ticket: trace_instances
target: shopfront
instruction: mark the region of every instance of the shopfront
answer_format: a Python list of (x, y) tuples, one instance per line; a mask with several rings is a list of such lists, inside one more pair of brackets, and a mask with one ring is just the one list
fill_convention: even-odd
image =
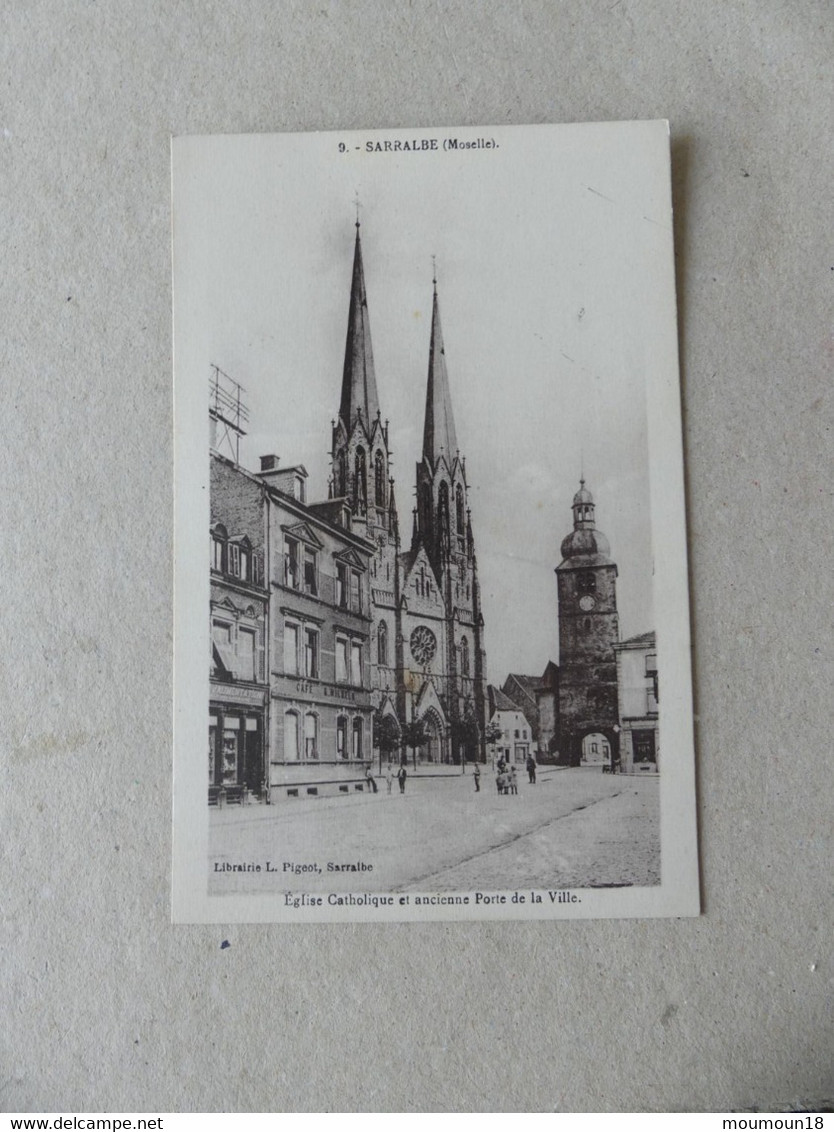
[(213, 686), (209, 709), (208, 761), (209, 797), (210, 802), (218, 801), (221, 789), (227, 798), (242, 795), (245, 790), (250, 797), (259, 798), (263, 795), (265, 763), (264, 759), (265, 725), (264, 694), (258, 690)]

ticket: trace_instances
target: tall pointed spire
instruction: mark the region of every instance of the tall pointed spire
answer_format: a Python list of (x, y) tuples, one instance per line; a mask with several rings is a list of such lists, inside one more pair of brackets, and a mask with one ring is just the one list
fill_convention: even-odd
[(360, 237), (360, 224), (357, 216), (354, 260), (340, 407), (340, 417), (349, 432), (360, 412), (366, 428), (371, 429), (379, 410), (371, 341)]
[(433, 280), (434, 289), (431, 334), (423, 446), (423, 454), (434, 466), (442, 451), (450, 465), (457, 453), (457, 444), (441, 328), (437, 290), (436, 276)]

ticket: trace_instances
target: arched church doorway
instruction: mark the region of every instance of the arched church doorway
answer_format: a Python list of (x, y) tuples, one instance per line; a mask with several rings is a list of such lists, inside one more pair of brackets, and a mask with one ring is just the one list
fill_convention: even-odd
[(421, 718), (424, 727), (425, 739), (423, 743), (418, 749), (417, 755), (418, 761), (432, 763), (439, 763), (444, 761), (444, 731), (442, 723), (434, 709), (429, 709)]

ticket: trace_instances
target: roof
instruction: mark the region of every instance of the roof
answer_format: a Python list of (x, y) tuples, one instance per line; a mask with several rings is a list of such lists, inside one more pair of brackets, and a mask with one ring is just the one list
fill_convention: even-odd
[(655, 631), (650, 631), (624, 640), (619, 643), (619, 647), (630, 646), (634, 647), (645, 646), (656, 647), (656, 635)]
[(437, 292), (435, 287), (433, 302), (432, 320), (424, 429), (423, 454), (434, 466), (442, 453), (451, 467), (458, 450), (441, 327)]
[(510, 673), (506, 679), (503, 687), (506, 688), (510, 681), (515, 681), (522, 693), (528, 697), (535, 705), (535, 692), (540, 687), (542, 682), (540, 677)]
[(366, 428), (370, 430), (379, 412), (363, 266), (359, 226), (357, 221), (353, 270), (340, 407), (340, 416), (349, 433), (355, 420), (360, 413)]
[(488, 685), (488, 695), (490, 707), (490, 714), (499, 711), (509, 711), (523, 713), (520, 707), (508, 696), (500, 689), (492, 685)]

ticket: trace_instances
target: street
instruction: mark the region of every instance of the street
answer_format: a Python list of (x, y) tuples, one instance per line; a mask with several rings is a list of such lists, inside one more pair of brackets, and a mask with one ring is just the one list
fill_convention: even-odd
[(409, 777), (403, 796), (395, 783), (390, 796), (382, 779), (377, 794), (286, 801), (277, 805), (211, 810), (209, 837), (209, 893), (358, 892), (422, 891), (439, 892), (528, 888), (571, 888), (660, 884), (659, 782), (656, 777), (602, 775), (598, 769), (539, 769), (537, 785), (528, 784), (526, 774), (519, 774), (519, 795), (498, 795), (490, 768), (484, 768), (480, 793), (476, 793), (472, 774), (440, 778)]

